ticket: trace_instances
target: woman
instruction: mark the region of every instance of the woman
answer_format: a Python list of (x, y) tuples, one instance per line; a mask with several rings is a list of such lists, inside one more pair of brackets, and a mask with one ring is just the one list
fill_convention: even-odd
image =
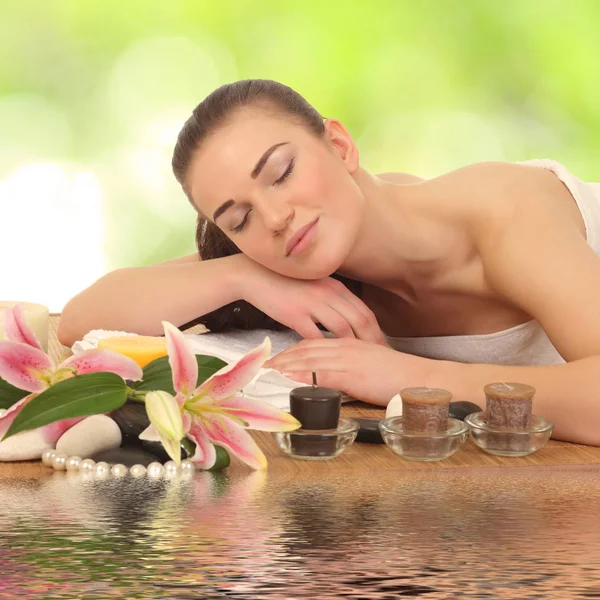
[[(537, 387), (534, 410), (556, 423), (555, 437), (600, 446), (600, 309), (600, 186), (579, 181), (557, 162), (539, 161), (517, 164), (494, 162), (474, 164), (426, 181), (403, 173), (370, 174), (360, 166), (358, 150), (347, 130), (336, 119), (325, 119), (294, 90), (269, 80), (247, 80), (220, 87), (199, 105), (181, 131), (173, 154), (173, 171), (198, 214), (197, 240), (199, 253), (149, 267), (123, 269), (110, 273), (69, 302), (60, 321), (59, 338), (68, 345), (95, 327), (159, 334), (163, 318), (181, 326), (201, 319), (212, 331), (232, 327), (290, 327), (307, 339), (269, 361), (268, 365), (307, 383), (309, 371), (318, 371), (320, 383), (381, 406), (403, 387), (418, 385), (451, 389), (455, 398), (482, 403), (482, 386), (491, 381), (520, 381)], [(324, 338), (318, 324), (338, 337)]]

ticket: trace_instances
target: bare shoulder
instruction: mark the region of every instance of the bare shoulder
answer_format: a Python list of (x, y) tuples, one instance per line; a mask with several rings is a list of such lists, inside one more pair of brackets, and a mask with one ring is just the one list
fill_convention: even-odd
[(500, 232), (517, 219), (532, 219), (541, 212), (556, 211), (573, 220), (575, 225), (577, 209), (572, 196), (562, 182), (549, 170), (522, 164), (499, 161), (488, 161), (465, 166), (430, 180), (428, 184), (437, 196), (442, 196), (453, 205), (474, 228), (476, 232), (490, 233), (493, 229)]
[(377, 174), (377, 177), (384, 180), (393, 183), (408, 184), (422, 182), (426, 180), (416, 175), (407, 173), (397, 172), (387, 172), (385, 173)]
[(166, 265), (181, 264), (197, 262), (201, 261), (200, 256), (196, 253), (191, 254), (179, 257), (158, 263), (157, 266)]

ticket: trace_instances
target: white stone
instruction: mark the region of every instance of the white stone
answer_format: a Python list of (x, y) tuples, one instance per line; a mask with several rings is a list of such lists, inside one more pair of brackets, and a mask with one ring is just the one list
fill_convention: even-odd
[(44, 451), (54, 448), (53, 440), (48, 441), (44, 436), (40, 430), (32, 430), (19, 433), (1, 442), (0, 443), (0, 461), (4, 462), (40, 459)]
[(85, 459), (99, 452), (118, 448), (121, 444), (122, 439), (121, 432), (116, 422), (110, 418), (104, 415), (96, 415), (88, 417), (71, 428), (61, 436), (56, 445), (57, 452), (61, 452), (71, 456), (75, 455)]
[(386, 412), (386, 418), (401, 416), (403, 411), (402, 400), (400, 394), (396, 394), (390, 401), (387, 407)]

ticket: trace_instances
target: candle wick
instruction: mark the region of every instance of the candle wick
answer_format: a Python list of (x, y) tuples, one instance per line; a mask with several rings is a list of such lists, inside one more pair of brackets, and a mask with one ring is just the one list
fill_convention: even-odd
[(315, 388), (317, 387), (317, 379), (316, 372), (313, 371), (312, 374), (312, 387)]

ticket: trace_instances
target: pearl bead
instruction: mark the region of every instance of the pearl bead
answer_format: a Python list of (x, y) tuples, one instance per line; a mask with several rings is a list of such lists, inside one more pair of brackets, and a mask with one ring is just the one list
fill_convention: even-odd
[(128, 469), (125, 465), (121, 464), (115, 464), (111, 469), (111, 474), (116, 477), (123, 477), (128, 473)]
[(109, 464), (103, 461), (96, 463), (94, 470), (96, 476), (99, 477), (103, 478), (107, 476), (110, 472), (110, 468)]
[(147, 466), (147, 471), (148, 477), (155, 479), (159, 478), (163, 475), (164, 469), (162, 463), (154, 462)]
[(62, 453), (55, 453), (52, 459), (52, 465), (55, 470), (65, 470), (67, 458), (68, 458), (66, 454)]
[(146, 467), (140, 464), (136, 464), (130, 468), (130, 473), (132, 477), (137, 478), (144, 476), (146, 473)]
[(41, 458), (43, 464), (47, 466), (52, 466), (52, 460), (55, 454), (56, 454), (56, 450), (54, 449), (49, 449), (45, 451), (44, 451)]
[(88, 458), (83, 460), (80, 464), (80, 471), (86, 472), (90, 472), (94, 469), (95, 465), (96, 464), (94, 460)]
[(182, 474), (185, 473), (194, 473), (195, 471), (195, 464), (191, 461), (186, 459), (181, 462), (181, 470)]
[(66, 470), (69, 471), (78, 471), (81, 463), (82, 461), (81, 457), (77, 456), (72, 456), (67, 459), (66, 464)]
[(175, 461), (169, 461), (164, 464), (165, 475), (176, 475), (178, 471), (178, 467)]

